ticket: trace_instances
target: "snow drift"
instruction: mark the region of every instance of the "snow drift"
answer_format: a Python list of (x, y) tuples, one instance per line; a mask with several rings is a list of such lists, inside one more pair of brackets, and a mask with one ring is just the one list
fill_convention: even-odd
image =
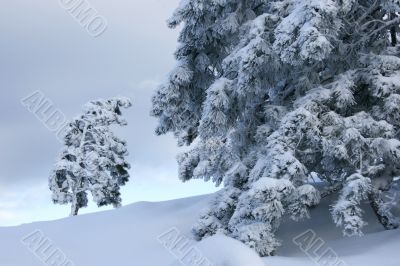
[[(286, 219), (277, 234), (283, 244), (274, 257), (259, 258), (257, 254), (238, 241), (219, 235), (208, 238), (199, 243), (192, 240), (190, 231), (200, 212), (213, 197), (209, 195), (156, 203), (140, 202), (115, 210), (52, 221), (27, 224), (16, 227), (0, 227), (0, 266), (37, 266), (41, 265), (86, 266), (122, 266), (129, 265), (148, 266), (195, 265), (186, 254), (188, 250), (196, 251), (195, 261), (202, 262), (201, 266), (256, 266), (261, 265), (282, 266), (293, 265), (297, 266), (322, 265), (333, 265), (336, 260), (345, 263), (341, 265), (358, 266), (365, 265), (398, 266), (400, 262), (400, 257), (397, 252), (400, 248), (400, 230), (384, 231), (366, 204), (365, 215), (368, 225), (365, 229), (366, 236), (359, 238), (343, 238), (340, 228), (336, 228), (330, 216), (328, 206), (332, 203), (332, 199), (324, 199), (319, 207), (311, 211), (311, 219), (296, 223)], [(311, 240), (301, 239), (301, 234), (308, 231), (314, 233), (312, 241), (321, 240), (323, 245), (318, 242), (306, 252), (293, 239), (298, 239), (303, 243)], [(329, 250), (338, 256), (327, 262), (317, 256)], [(66, 258), (58, 258), (61, 262), (57, 262), (54, 253), (57, 249)], [(41, 237), (35, 239), (31, 235), (40, 231)]]

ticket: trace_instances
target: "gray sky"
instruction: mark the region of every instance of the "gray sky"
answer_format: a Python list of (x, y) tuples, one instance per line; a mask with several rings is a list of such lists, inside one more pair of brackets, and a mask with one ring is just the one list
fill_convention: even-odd
[[(174, 139), (170, 136), (157, 137), (153, 134), (156, 121), (149, 114), (151, 96), (157, 84), (163, 80), (174, 64), (173, 53), (175, 49), (178, 30), (167, 29), (165, 21), (172, 13), (179, 0), (91, 0), (87, 1), (108, 21), (108, 27), (101, 36), (94, 38), (65, 10), (61, 6), (59, 0), (14, 0), (0, 2), (0, 86), (1, 90), (0, 107), (0, 226), (17, 224), (40, 220), (45, 220), (64, 217), (68, 214), (68, 207), (56, 206), (52, 204), (47, 186), (47, 178), (61, 145), (53, 134), (31, 113), (21, 104), (20, 100), (38, 89), (60, 110), (69, 118), (78, 114), (85, 103), (91, 99), (112, 97), (120, 95), (133, 98), (133, 108), (124, 112), (129, 122), (129, 126), (118, 131), (119, 135), (127, 139), (131, 155), (130, 160), (133, 166), (131, 170), (131, 181), (123, 190), (124, 204), (144, 200), (155, 201), (182, 197), (214, 191), (213, 185), (199, 181), (182, 184), (177, 180), (177, 168), (175, 158), (178, 151)], [(103, 210), (91, 205), (85, 212)]]

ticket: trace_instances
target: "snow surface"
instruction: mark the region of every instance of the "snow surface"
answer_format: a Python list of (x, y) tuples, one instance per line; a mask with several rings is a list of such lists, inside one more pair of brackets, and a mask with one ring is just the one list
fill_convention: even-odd
[[(335, 252), (345, 264), (339, 266), (362, 266), (366, 265), (395, 266), (400, 265), (400, 230), (386, 231), (377, 223), (371, 210), (365, 205), (365, 217), (369, 224), (364, 229), (365, 237), (342, 238), (341, 229), (335, 227), (329, 213), (329, 207), (333, 199), (324, 199), (317, 209), (311, 211), (311, 219), (296, 223), (286, 220), (278, 232), (278, 236), (283, 242), (283, 246), (278, 249), (277, 256), (264, 258), (260, 258), (251, 250), (238, 241), (219, 235), (206, 239), (198, 244), (191, 240), (190, 230), (198, 215), (211, 199), (211, 195), (154, 203), (145, 202), (137, 203), (115, 210), (52, 221), (27, 224), (16, 227), (0, 227), (0, 266), (11, 266), (64, 265), (41, 261), (38, 257), (46, 253), (32, 252), (27, 244), (20, 240), (38, 229), (46, 239), (51, 240), (51, 248), (61, 250), (72, 263), (64, 266), (123, 266), (127, 265), (150, 266), (164, 266), (193, 265), (180, 262), (179, 258), (185, 262), (184, 249), (193, 249), (204, 258), (204, 266), (206, 261), (215, 266), (288, 266), (333, 265), (319, 263), (307, 254), (303, 253), (292, 239), (310, 229), (315, 230), (315, 237), (324, 241), (324, 245), (316, 252), (317, 254), (329, 249)], [(167, 243), (166, 238), (171, 232), (184, 241), (186, 246), (177, 251), (178, 241)]]

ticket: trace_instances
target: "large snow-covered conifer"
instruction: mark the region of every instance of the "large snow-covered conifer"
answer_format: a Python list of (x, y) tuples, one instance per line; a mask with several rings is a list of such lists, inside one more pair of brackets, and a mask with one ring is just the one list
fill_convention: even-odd
[[(398, 227), (398, 218), (390, 212), (385, 193), (393, 188), (396, 177), (400, 175), (400, 50), (397, 45), (400, 5), (398, 1), (389, 0), (183, 0), (169, 21), (169, 27), (183, 25), (176, 54), (177, 65), (154, 95), (152, 114), (159, 119), (157, 134), (174, 133), (180, 145), (190, 145), (191, 149), (178, 157), (181, 180), (199, 179), (210, 180), (224, 187), (193, 229), (198, 239), (220, 232), (234, 237), (254, 248), (262, 255), (273, 254), (280, 241), (273, 236), (284, 216), (288, 216), (296, 220), (309, 216), (308, 208), (318, 204), (321, 196), (336, 193), (337, 201), (332, 207), (332, 217), (336, 224), (343, 227), (345, 235), (360, 235), (364, 224), (360, 202), (368, 198), (381, 223), (388, 229)], [(313, 180), (322, 182), (316, 187)]]
[(130, 100), (126, 98), (114, 98), (109, 100), (98, 100), (90, 102), (84, 106), (83, 114), (77, 117), (70, 122), (65, 132), (64, 145), (52, 172), (49, 179), (49, 187), (52, 192), (52, 198), (55, 204), (71, 204), (71, 216), (77, 215), (80, 208), (86, 207), (88, 202), (88, 193), (90, 193), (98, 206), (112, 205), (117, 208), (121, 203), (120, 190), (120, 186), (124, 185), (129, 179), (129, 175), (128, 170), (130, 166), (126, 159), (128, 153), (125, 141), (117, 137), (111, 130), (110, 126), (114, 125), (127, 126), (126, 120), (122, 117), (121, 108), (127, 108), (131, 106)]

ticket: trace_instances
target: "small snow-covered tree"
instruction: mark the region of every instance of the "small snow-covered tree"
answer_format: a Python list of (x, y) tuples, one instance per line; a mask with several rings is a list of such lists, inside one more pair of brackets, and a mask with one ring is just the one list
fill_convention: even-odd
[[(387, 190), (394, 189), (393, 182), (400, 173), (400, 49), (397, 45), (400, 5), (396, 0), (269, 0), (183, 0), (168, 23), (171, 28), (183, 24), (176, 53), (177, 65), (171, 72), (166, 82), (159, 87), (153, 98), (152, 114), (159, 119), (157, 134), (173, 132), (180, 145), (189, 145), (190, 149), (178, 157), (181, 180), (199, 179), (210, 180), (224, 187), (193, 229), (198, 239), (220, 231), (253, 247), (262, 255), (272, 255), (279, 243), (274, 234), (286, 212), (294, 221), (309, 216), (308, 207), (318, 204), (321, 195), (336, 191), (338, 200), (332, 206), (332, 216), (338, 226), (343, 226), (345, 235), (360, 234), (363, 224), (361, 200), (368, 198), (381, 223), (388, 229), (398, 227), (398, 221), (387, 204)], [(312, 186), (313, 176), (324, 183), (316, 187)]]
[(54, 203), (61, 204), (71, 204), (71, 216), (77, 215), (80, 208), (86, 207), (88, 203), (88, 194), (90, 193), (98, 206), (112, 205), (117, 208), (121, 203), (120, 190), (120, 186), (124, 186), (129, 179), (128, 170), (130, 166), (126, 159), (128, 154), (126, 141), (115, 136), (110, 127), (114, 125), (124, 126), (128, 124), (122, 116), (121, 108), (127, 108), (131, 106), (130, 100), (126, 98), (114, 98), (109, 100), (100, 100), (92, 101), (84, 106), (83, 114), (77, 117), (70, 122), (65, 132), (64, 145), (50, 176), (49, 181), (49, 187), (52, 192), (52, 198)]

